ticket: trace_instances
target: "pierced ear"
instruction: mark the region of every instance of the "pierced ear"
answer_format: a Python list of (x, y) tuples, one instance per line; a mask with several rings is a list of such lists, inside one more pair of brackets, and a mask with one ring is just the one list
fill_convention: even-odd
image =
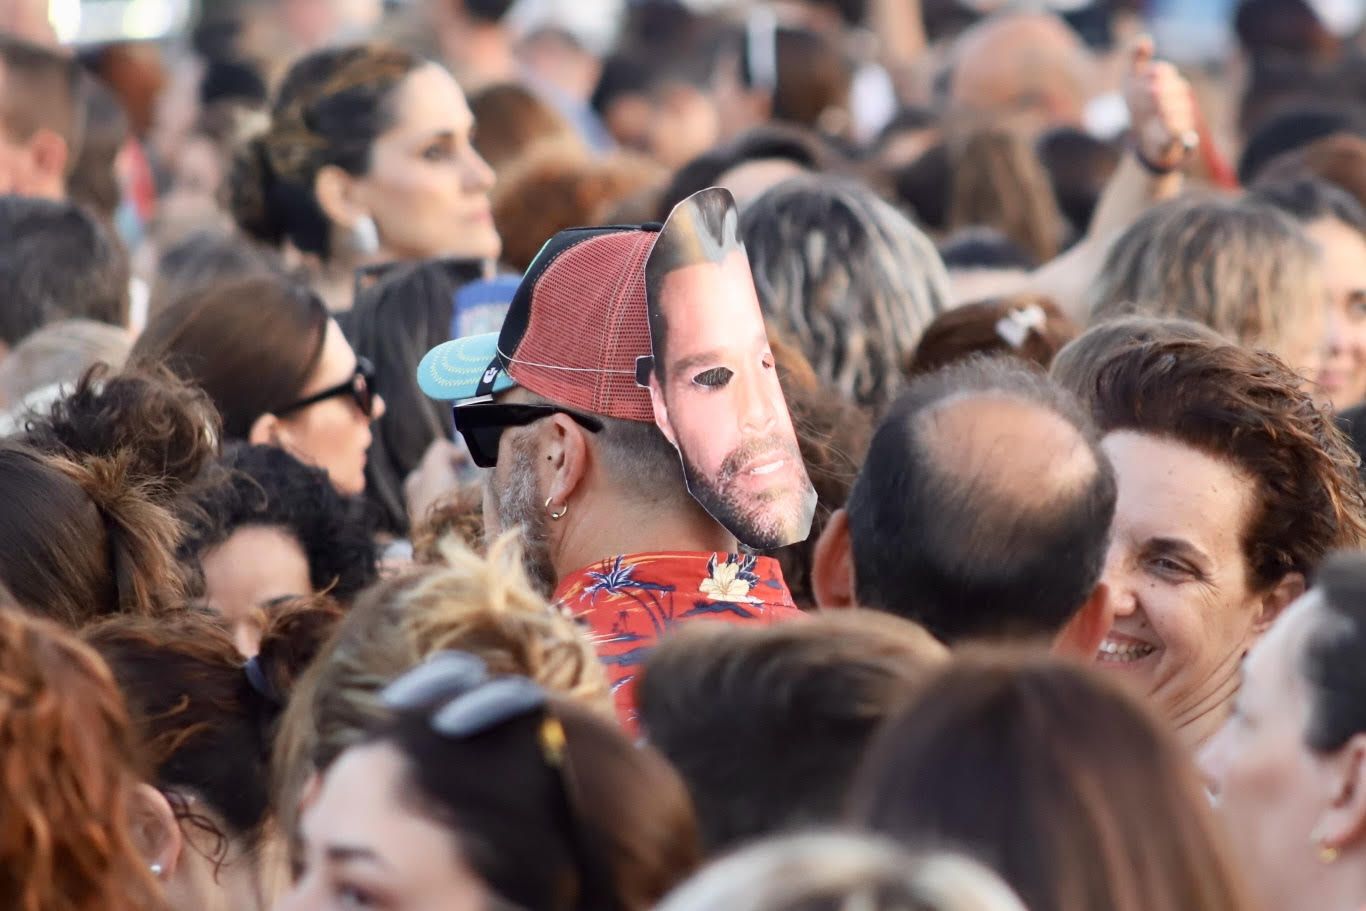
[(357, 200), (357, 179), (341, 168), (333, 165), (328, 165), (320, 169), (315, 179), (314, 192), (321, 209), (330, 221), (345, 230), (351, 230), (362, 217), (368, 214)]
[(856, 591), (848, 515), (846, 510), (841, 507), (832, 514), (815, 546), (811, 571), (813, 594), (819, 607), (826, 610), (851, 608), (857, 606)]
[(589, 448), (585, 438), (588, 432), (567, 416), (557, 413), (549, 424), (552, 437), (549, 444), (542, 452), (546, 466), (550, 472), (547, 494), (555, 504), (568, 503), (587, 474), (589, 459)]
[(1313, 832), (1315, 846), (1342, 850), (1366, 838), (1366, 734), (1357, 734), (1336, 754), (1326, 761), (1331, 782), (1327, 805)]
[(1055, 638), (1052, 651), (1057, 655), (1089, 662), (1094, 659), (1102, 642), (1112, 626), (1114, 611), (1108, 588), (1104, 583), (1099, 583), (1084, 605)]
[(162, 878), (168, 878), (174, 874), (178, 866), (184, 845), (184, 837), (169, 800), (161, 791), (145, 783), (136, 787), (131, 799), (131, 835), (136, 846), (149, 866), (156, 865), (160, 867)]
[(1285, 575), (1269, 593), (1262, 599), (1258, 616), (1254, 624), (1254, 632), (1259, 636), (1267, 631), (1284, 610), (1303, 595), (1308, 588), (1304, 574), (1293, 572)]
[(247, 440), (251, 445), (281, 446), (282, 422), (275, 414), (266, 413), (258, 417), (253, 423), (248, 433)]

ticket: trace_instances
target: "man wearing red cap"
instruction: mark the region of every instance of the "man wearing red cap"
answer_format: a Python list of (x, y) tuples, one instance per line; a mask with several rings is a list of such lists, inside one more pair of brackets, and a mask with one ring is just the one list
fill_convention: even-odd
[(688, 493), (678, 452), (656, 426), (650, 391), (637, 383), (637, 363), (653, 354), (646, 305), (645, 265), (658, 235), (657, 227), (576, 229), (559, 233), (537, 256), (519, 287), (500, 333), (451, 341), (429, 352), (419, 369), (419, 383), (430, 397), (455, 401), (455, 422), (476, 464), (489, 468), (483, 513), (490, 534), (520, 526), (532, 577), (587, 626), (612, 679), (619, 717), (631, 730), (635, 728), (634, 677), (654, 643), (674, 624), (704, 618), (736, 622), (771, 622), (800, 616), (774, 559), (740, 552), (737, 540)]

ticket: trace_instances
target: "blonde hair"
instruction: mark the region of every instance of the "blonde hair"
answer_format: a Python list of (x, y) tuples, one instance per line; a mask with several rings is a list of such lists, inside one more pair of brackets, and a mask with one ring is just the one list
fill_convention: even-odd
[(892, 843), (868, 836), (829, 832), (802, 834), (761, 841), (707, 868), (662, 902), (656, 911), (708, 911), (720, 907), (732, 911), (1026, 911), (1023, 904), (997, 875), (974, 861), (951, 854), (933, 854), (917, 859)]
[(1323, 296), (1316, 249), (1290, 217), (1262, 203), (1246, 199), (1180, 198), (1155, 207), (1136, 221), (1111, 247), (1101, 272), (1087, 293), (1091, 323), (1131, 314), (1192, 319), (1241, 344), (1278, 352), (1311, 307), (1318, 306)]
[(440, 650), (461, 650), (480, 656), (493, 674), (525, 676), (610, 718), (612, 710), (608, 681), (591, 643), (573, 619), (551, 607), (535, 590), (524, 572), (517, 535), (508, 534), (493, 543), (484, 559), (453, 539), (441, 547), (445, 565), (420, 568), (383, 582), (361, 596), (315, 663), (301, 679), (283, 717), (274, 770), (276, 799), (287, 832), (293, 831), (298, 798), (311, 775), (327, 768), (345, 749), (359, 742), (387, 716), (378, 695), (386, 684)]

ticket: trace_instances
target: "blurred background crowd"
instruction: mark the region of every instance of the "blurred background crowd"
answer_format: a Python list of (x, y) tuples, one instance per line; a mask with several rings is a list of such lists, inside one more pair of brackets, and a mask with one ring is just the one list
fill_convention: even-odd
[[(1366, 908), (1366, 434), (1366, 0), (0, 0), (0, 906), (20, 911), (292, 911), (331, 909), (546, 911), (1361, 911)], [(689, 498), (674, 453), (653, 425), (578, 413), (526, 389), (499, 392), (500, 423), (475, 428), (419, 386), (419, 365), (436, 345), (540, 316), (550, 295), (583, 302), (548, 347), (623, 348), (602, 315), (644, 280), (607, 254), (564, 279), (537, 254), (568, 228), (658, 223), (696, 191), (730, 189), (780, 381), (819, 505), (808, 541), (750, 554)]]

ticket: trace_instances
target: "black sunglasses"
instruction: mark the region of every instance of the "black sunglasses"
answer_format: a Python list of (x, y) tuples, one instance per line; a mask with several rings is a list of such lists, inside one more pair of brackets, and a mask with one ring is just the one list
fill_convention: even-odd
[(273, 412), (278, 417), (282, 417), (334, 397), (343, 396), (350, 396), (362, 414), (369, 418), (373, 418), (375, 394), (374, 388), (375, 378), (375, 370), (373, 364), (366, 358), (358, 357), (355, 371), (351, 378), (344, 382), (297, 401)]
[(552, 404), (520, 404), (488, 402), (455, 405), (453, 412), (455, 429), (462, 435), (474, 464), (482, 469), (496, 466), (500, 439), (506, 428), (524, 426), (555, 414), (564, 414), (592, 433), (599, 433), (604, 426), (600, 419)]

